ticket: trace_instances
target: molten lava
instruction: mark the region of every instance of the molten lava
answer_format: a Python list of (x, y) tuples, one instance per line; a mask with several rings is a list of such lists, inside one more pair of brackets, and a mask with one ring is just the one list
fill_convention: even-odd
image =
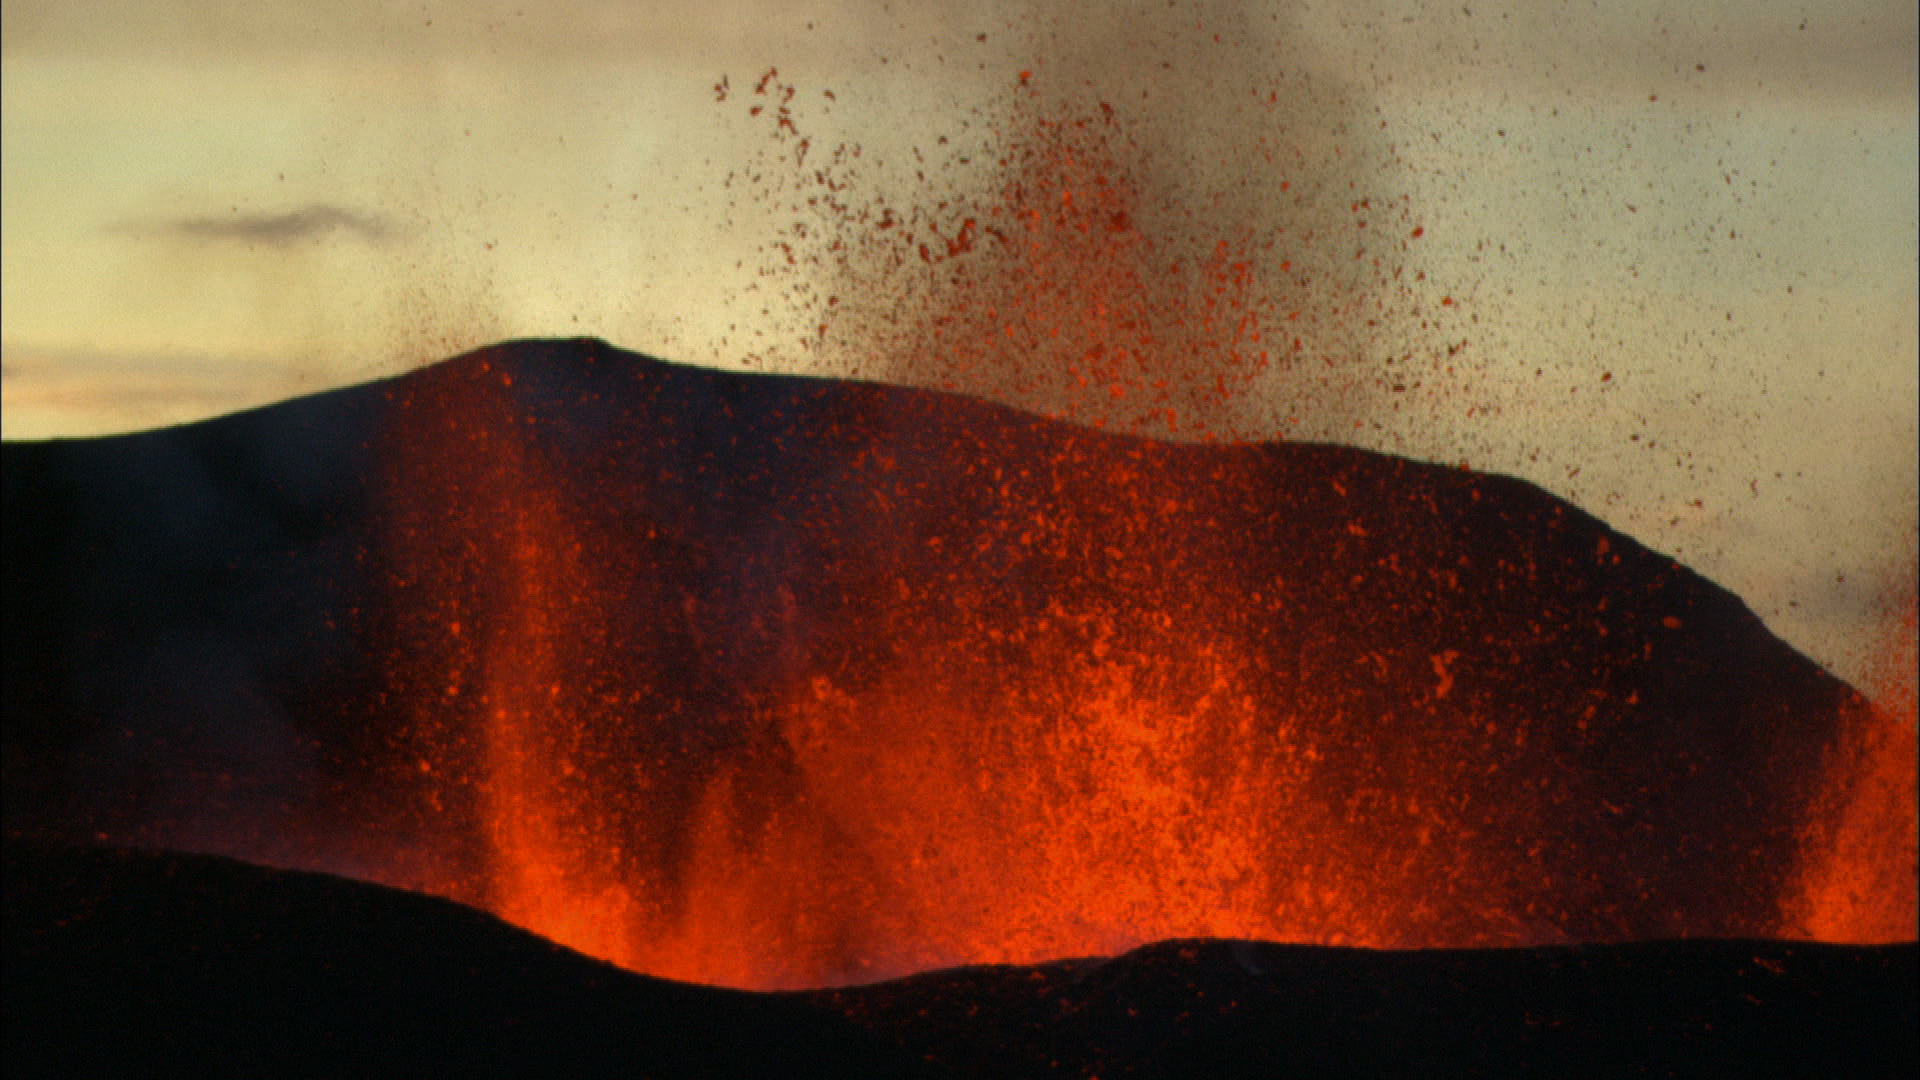
[[(1865, 704), (1770, 637), (1736, 600), (1566, 506), (1510, 481), (1328, 447), (1187, 446), (1112, 435), (922, 391), (674, 369), (589, 343), (506, 347), (420, 373), (398, 387), (393, 431), (385, 641), (392, 701), (407, 706), (386, 779), (465, 871), (409, 883), (481, 905), (563, 942), (647, 973), (761, 988), (861, 981), (944, 965), (1107, 953), (1148, 940), (1197, 935), (1406, 947), (1689, 936), (1910, 935), (1875, 883), (1900, 876), (1899, 801), (1851, 778), (1899, 761), (1900, 746), (1863, 742)], [(1850, 882), (1876, 914), (1841, 925), (1803, 899)], [(1804, 869), (1832, 850), (1842, 872)]]
[(983, 396), (1106, 429), (1190, 440), (1267, 438), (1295, 427), (1305, 405), (1324, 417), (1347, 415), (1376, 390), (1404, 392), (1423, 364), (1441, 364), (1462, 346), (1451, 306), (1415, 264), (1412, 251), (1423, 233), (1406, 195), (1371, 194), (1351, 172), (1369, 152), (1367, 140), (1322, 117), (1290, 87), (1286, 98), (1262, 84), (1206, 107), (1248, 122), (1241, 146), (1194, 149), (1159, 124), (1026, 71), (984, 124), (990, 134), (976, 145), (938, 140), (944, 157), (905, 192), (874, 191), (864, 171), (877, 165), (856, 143), (819, 150), (796, 88), (769, 70), (747, 98), (773, 149), (740, 183), (754, 205), (782, 202), (790, 219), (766, 249), (761, 285), (779, 288), (803, 349), (836, 369)]
[[(1122, 462), (1059, 460), (1050, 489), (1018, 499), (1007, 481), (994, 535), (976, 540), (1051, 569), (1041, 589), (996, 596), (1009, 582), (912, 574), (910, 557), (849, 621), (884, 659), (795, 675), (752, 704), (757, 740), (729, 747), (695, 788), (644, 805), (681, 762), (649, 759), (656, 747), (616, 745), (672, 689), (644, 685), (596, 695), (594, 676), (647, 670), (652, 648), (595, 643), (597, 622), (617, 620), (636, 598), (609, 586), (504, 400), (512, 378), (485, 371), (470, 385), (427, 406), (452, 444), (425, 462), (400, 547), (430, 602), (420, 632), (447, 629), (433, 653), (446, 684), (423, 708), (420, 733), (442, 756), (422, 768), (449, 781), (443, 802), (471, 801), (485, 853), (480, 882), (440, 883), (554, 939), (652, 974), (749, 986), (813, 985), (961, 963), (1109, 952), (1182, 934), (1397, 943), (1411, 922), (1355, 902), (1361, 892), (1416, 891), (1420, 869), (1360, 858), (1337, 836), (1341, 812), (1314, 805), (1311, 739), (1248, 695), (1246, 648), (1212, 625), (1207, 589), (1172, 595), (1145, 566), (1196, 560), (1133, 503), (1147, 491), (1160, 514), (1183, 512), (1175, 477)], [(759, 632), (793, 636), (793, 594), (776, 588)], [(413, 546), (460, 539), (429, 554)]]
[(1821, 803), (1809, 823), (1802, 861), (1802, 889), (1794, 932), (1822, 942), (1880, 943), (1913, 940), (1920, 906), (1920, 766), (1920, 688), (1916, 687), (1917, 606), (1911, 578), (1905, 596), (1898, 601), (1899, 618), (1885, 630), (1872, 684), (1876, 709), (1858, 717), (1840, 752), (1823, 768)]
[[(561, 942), (646, 973), (765, 989), (867, 980), (945, 965), (1112, 953), (1143, 942), (1190, 935), (1415, 948), (1704, 935), (1912, 936), (1912, 717), (1877, 727), (1848, 693), (1770, 637), (1737, 601), (1588, 518), (1513, 482), (1327, 448), (1181, 445), (1097, 433), (1103, 427), (1205, 438), (1243, 432), (1247, 391), (1280, 365), (1332, 365), (1373, 320), (1400, 267), (1323, 234), (1172, 228), (1113, 149), (1124, 139), (1114, 108), (1050, 110), (1022, 97), (990, 197), (921, 214), (846, 202), (845, 147), (816, 172), (822, 220), (778, 244), (782, 262), (838, 281), (815, 337), (897, 358), (895, 376), (994, 395), (1081, 420), (1081, 427), (921, 391), (683, 371), (627, 361), (594, 343), (496, 351), (419, 374), (399, 389), (387, 450), (391, 592), (378, 619), (393, 701), (404, 705), (389, 784), (444, 836), (463, 872), (417, 884), (478, 904)], [(757, 87), (779, 138), (808, 149), (788, 107), (795, 94), (769, 74)], [(1348, 205), (1352, 230), (1420, 237), (1403, 203), (1377, 219), (1363, 197)], [(1365, 266), (1365, 290), (1338, 287), (1330, 261)], [(1888, 866), (1909, 907), (1888, 907)]]

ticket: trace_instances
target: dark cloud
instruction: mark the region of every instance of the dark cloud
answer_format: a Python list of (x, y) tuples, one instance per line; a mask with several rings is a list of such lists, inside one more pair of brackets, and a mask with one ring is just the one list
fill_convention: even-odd
[(227, 216), (191, 216), (135, 226), (130, 230), (144, 234), (160, 234), (184, 239), (212, 242), (226, 241), (283, 246), (336, 233), (346, 234), (373, 245), (384, 245), (396, 236), (398, 228), (391, 220), (379, 215), (365, 213), (325, 203), (315, 203), (283, 213), (247, 214), (235, 212)]

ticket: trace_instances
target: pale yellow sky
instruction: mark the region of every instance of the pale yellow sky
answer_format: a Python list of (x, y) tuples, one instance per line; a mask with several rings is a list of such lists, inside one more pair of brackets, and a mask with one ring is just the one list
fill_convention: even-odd
[[(963, 128), (986, 138), (1022, 69), (1066, 97), (1113, 100), (1163, 177), (1183, 170), (1232, 174), (1250, 116), (1319, 132), (1328, 174), (1403, 192), (1426, 234), (1417, 265), (1458, 294), (1464, 350), (1452, 358), (1408, 310), (1383, 323), (1372, 350), (1429, 358), (1416, 388), (1394, 396), (1364, 363), (1332, 385), (1273, 377), (1259, 407), (1299, 419), (1288, 431), (1522, 475), (1727, 583), (1787, 638), (1842, 673), (1862, 678), (1896, 596), (1911, 605), (1916, 544), (1917, 128), (1914, 5), (1898, 2), (1579, 3), (1011, 4), (711, 2), (349, 3), (7, 2), (2, 13), (0, 323), (7, 439), (156, 427), (385, 374), (508, 336), (592, 335), (679, 361), (739, 367), (750, 350), (774, 368), (899, 372), (881, 339), (856, 334), (808, 349), (812, 314), (759, 279), (770, 237), (783, 227), (768, 129), (712, 90), (723, 74), (737, 91), (777, 65), (821, 145), (859, 141), (868, 151), (863, 195), (903, 205), (967, 188), (967, 176), (910, 177), (911, 153)], [(1227, 104), (1269, 84), (1295, 88), (1276, 115)], [(1235, 220), (1271, 216), (1257, 176)]]

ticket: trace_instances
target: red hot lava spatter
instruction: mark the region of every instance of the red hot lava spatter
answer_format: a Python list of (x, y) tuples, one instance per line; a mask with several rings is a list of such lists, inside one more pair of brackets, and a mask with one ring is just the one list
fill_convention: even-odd
[[(530, 363), (512, 349), (422, 372), (407, 384), (391, 452), (390, 605), (393, 801), (415, 807), (407, 828), (442, 836), (465, 873), (410, 884), (479, 905), (555, 940), (647, 974), (765, 989), (866, 981), (944, 966), (1108, 954), (1152, 940), (1199, 936), (1413, 948), (1698, 935), (1885, 940), (1911, 936), (1912, 796), (1912, 732), (1854, 712), (1843, 689), (1773, 641), (1763, 663), (1692, 625), (1694, 604), (1719, 604), (1718, 631), (1747, 626), (1717, 593), (1654, 554), (1600, 536), (1577, 512), (1500, 479), (1319, 447), (1295, 458), (1266, 447), (1180, 446), (1104, 435), (949, 398), (785, 381), (762, 388), (640, 364), (568, 342)], [(583, 444), (579, 426), (602, 392), (622, 419)], [(516, 378), (546, 360), (571, 366), (532, 389)], [(714, 427), (732, 409), (758, 428)]]
[[(1426, 233), (1408, 196), (1375, 193), (1397, 158), (1371, 176), (1362, 163), (1375, 133), (1336, 136), (1289, 126), (1282, 91), (1256, 86), (1223, 107), (1255, 118), (1242, 146), (1206, 148), (1184, 144), (1149, 117), (1134, 128), (1123, 106), (1052, 90), (1033, 70), (1020, 71), (997, 108), (912, 151), (912, 170), (873, 160), (859, 144), (816, 145), (803, 104), (831, 113), (833, 94), (805, 95), (770, 69), (743, 96), (751, 119), (764, 124), (771, 148), (755, 167), (728, 176), (736, 195), (756, 203), (783, 201), (787, 220), (765, 247), (756, 292), (780, 306), (791, 334), (755, 360), (776, 366), (810, 358), (833, 370), (973, 394), (1109, 430), (1191, 441), (1286, 437), (1309, 413), (1363, 418), (1449, 364), (1465, 345), (1456, 299), (1430, 282), (1413, 254)], [(1232, 161), (1217, 169), (1208, 149)]]
[[(844, 618), (858, 654), (874, 641), (898, 659), (822, 665), (798, 675), (760, 705), (773, 750), (674, 748), (674, 739), (707, 718), (659, 712), (685, 674), (666, 667), (678, 603), (642, 596), (671, 554), (658, 536), (604, 533), (608, 511), (569, 503), (507, 373), (482, 365), (453, 372), (406, 404), (411, 426), (396, 457), (392, 563), (398, 586), (399, 695), (414, 706), (403, 742), (424, 750), (410, 783), (447, 829), (477, 824), (469, 874), (414, 884), (476, 904), (554, 940), (649, 974), (748, 987), (793, 987), (885, 977), (941, 966), (1111, 953), (1151, 940), (1197, 935), (1292, 941), (1410, 943), (1435, 933), (1437, 914), (1416, 901), (1397, 911), (1369, 898), (1416, 895), (1442, 850), (1364, 838), (1339, 808), (1308, 725), (1259, 703), (1246, 687), (1249, 647), (1216, 619), (1217, 589), (1157, 585), (1168, 565), (1206, 574), (1210, 556), (1167, 522), (1205, 513), (1210, 501), (1155, 458), (1114, 457), (1105, 441), (988, 483), (999, 521), (979, 540), (1055, 570), (1051, 600), (1023, 614), (967, 574), (918, 576), (909, 567)], [(660, 626), (632, 626), (635, 612), (658, 611)], [(1419, 818), (1417, 799), (1390, 816)]]
[(1791, 908), (1789, 933), (1821, 941), (1859, 943), (1914, 940), (1920, 917), (1920, 793), (1920, 661), (1916, 657), (1916, 641), (1920, 639), (1920, 608), (1911, 572), (1903, 595), (1896, 600), (1894, 616), (1883, 630), (1868, 685), (1876, 707), (1853, 723), (1839, 752), (1823, 771), (1820, 802), (1808, 825), (1800, 876), (1801, 894)]
[[(938, 424), (940, 417), (849, 419), (849, 429), (795, 434), (848, 452), (841, 482), (858, 522), (811, 523), (806, 498), (790, 501), (767, 548), (730, 552), (753, 565), (702, 566), (716, 534), (673, 535), (665, 500), (685, 476), (619, 480), (631, 489), (557, 482), (555, 469), (600, 469), (541, 447), (566, 442), (515, 409), (510, 374), (480, 366), (436, 376), (450, 384), (417, 402), (394, 476), (398, 696), (412, 702), (422, 803), (475, 826), (467, 877), (428, 884), (580, 949), (650, 974), (760, 988), (861, 981), (937, 966), (1107, 953), (1149, 940), (1198, 935), (1404, 947), (1527, 942), (1600, 899), (1602, 873), (1540, 846), (1555, 830), (1605, 834), (1631, 815), (1568, 823), (1597, 780), (1557, 767), (1547, 744), (1600, 738), (1602, 719), (1633, 732), (1635, 701), (1560, 702), (1538, 715), (1480, 715), (1472, 668), (1502, 679), (1505, 642), (1392, 640), (1380, 627), (1455, 603), (1447, 588), (1479, 553), (1444, 567), (1382, 549), (1383, 531), (1448, 538), (1449, 522), (1359, 491), (1323, 550), (1281, 553), (1357, 596), (1389, 579), (1426, 592), (1367, 593), (1342, 640), (1285, 641), (1283, 664), (1263, 631), (1329, 599), (1296, 597), (1288, 574), (1231, 569), (1240, 538), (1216, 523), (1277, 505), (1253, 451), (1194, 476), (1160, 445), (1050, 428), (1030, 460), (968, 449), (966, 430), (940, 436), (964, 476), (908, 487), (862, 424)], [(1275, 168), (1258, 204), (1298, 214), (1221, 212), (1240, 203), (1158, 186), (1174, 166), (1132, 139), (1120, 108), (1047, 96), (1021, 72), (1003, 116), (926, 168), (973, 167), (991, 179), (922, 205), (861, 193), (858, 148), (814, 146), (794, 108), (800, 93), (770, 72), (741, 97), (773, 134), (794, 219), (770, 247), (764, 285), (785, 296), (809, 346), (848, 370), (1000, 399), (1097, 427), (1200, 442), (1285, 433), (1293, 406), (1390, 392), (1416, 359), (1403, 331), (1451, 334), (1460, 307), (1413, 267), (1423, 230), (1408, 203), (1316, 181), (1288, 143), (1255, 147)], [(704, 629), (700, 574), (776, 573), (779, 543), (804, 541), (828, 551), (806, 580), (760, 591), (751, 621), (719, 632), (770, 643), (770, 668), (807, 610), (837, 613), (812, 659), (750, 702), (751, 739), (701, 746), (701, 697), (683, 685), (686, 656), (742, 646)], [(1884, 846), (1881, 798), (1856, 813), (1842, 791), (1829, 800), (1863, 854), (1802, 875), (1816, 935), (1876, 924), (1843, 896)], [(726, 432), (643, 411), (660, 430), (628, 433), (634, 453), (721, 440)], [(1757, 918), (1707, 913), (1678, 930), (1770, 932)], [(1513, 640), (1572, 631), (1520, 614)], [(1538, 580), (1509, 565), (1501, 587)]]

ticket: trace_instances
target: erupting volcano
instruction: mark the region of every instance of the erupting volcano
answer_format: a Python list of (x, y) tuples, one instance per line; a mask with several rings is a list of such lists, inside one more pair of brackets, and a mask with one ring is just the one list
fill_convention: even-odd
[[(1155, 939), (1202, 936), (1411, 948), (1737, 936), (1879, 941), (1913, 936), (1912, 796), (1897, 763), (1903, 728), (1775, 639), (1734, 597), (1569, 506), (1513, 480), (1323, 445), (1185, 445), (1101, 432), (931, 391), (679, 368), (579, 340), (502, 346), (388, 382), (177, 430), (95, 443), (8, 446), (10, 617), (46, 630), (9, 641), (8, 828), (19, 833), (204, 850), (359, 875), (454, 897), (638, 971), (724, 985), (786, 987), (864, 981), (942, 966), (1112, 953)], [(117, 547), (158, 498), (229, 507), (229, 526), (170, 544)], [(166, 459), (179, 463), (132, 491), (119, 478)], [(1844, 914), (1815, 904), (1852, 889)]]
[[(583, 342), (483, 353), (393, 387), (381, 565), (394, 575), (361, 646), (388, 661), (389, 699), (407, 710), (389, 745), (417, 800), (477, 845), (469, 877), (428, 884), (639, 971), (745, 986), (819, 985), (957, 964), (1111, 953), (1149, 940), (1190, 935), (1422, 948), (1713, 935), (1803, 936), (1792, 896), (1821, 776), (1872, 724), (1866, 704), (1774, 641), (1735, 599), (1587, 517), (1513, 482), (1330, 448), (1187, 446), (1100, 434), (934, 393), (676, 370)], [(1885, 925), (1842, 936), (1897, 936), (1905, 898), (1892, 893)]]
[[(782, 1031), (823, 1009), (857, 1056), (861, 1027), (902, 1032), (973, 992), (1014, 1014), (1051, 994), (1076, 1024), (1160, 978), (1231, 986), (1319, 962), (1280, 945), (1503, 952), (1404, 964), (1515, 963), (1550, 983), (1566, 945), (1622, 945), (1621, 963), (1832, 979), (1911, 963), (1908, 952), (1808, 948), (1909, 942), (1916, 936), (1915, 720), (1910, 687), (1875, 704), (1782, 642), (1730, 591), (1523, 480), (1287, 436), (1316, 402), (1338, 417), (1448, 365), (1463, 347), (1461, 308), (1414, 257), (1425, 230), (1407, 197), (1370, 194), (1314, 160), (1332, 136), (1293, 132), (1168, 195), (1165, 148), (1111, 103), (1053, 100), (1025, 70), (997, 127), (950, 152), (989, 176), (963, 196), (900, 209), (859, 189), (858, 147), (814, 145), (789, 86), (773, 71), (738, 91), (798, 178), (763, 281), (806, 326), (797, 347), (893, 383), (682, 367), (586, 338), (503, 343), (388, 379), (160, 432), (5, 446), (5, 818), (10, 864), (38, 877), (10, 951), (70, 994), (60, 944), (132, 916), (128, 895), (208, 919), (182, 882), (228, 883), (279, 911), (323, 894), (404, 942), (414, 926), (460, 927), (489, 952), (576, 987), (617, 978), (441, 904), (202, 861), (123, 855), (95, 863), (58, 846), (148, 847), (342, 875), (459, 902), (637, 974), (729, 988), (818, 992), (750, 1006)], [(1288, 226), (1233, 213), (1246, 169), (1281, 178)], [(749, 997), (644, 983), (675, 1009), (720, 1016)], [(972, 971), (874, 989), (868, 983), (974, 965), (1031, 965), (1026, 991)], [(1322, 950), (1412, 981), (1387, 954)], [(927, 1060), (971, 1061), (950, 1032)]]

